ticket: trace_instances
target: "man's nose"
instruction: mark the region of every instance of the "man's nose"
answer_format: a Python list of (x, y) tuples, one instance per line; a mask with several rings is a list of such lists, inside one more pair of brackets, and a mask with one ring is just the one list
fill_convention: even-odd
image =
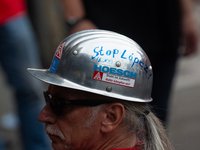
[(56, 121), (56, 116), (54, 112), (53, 112), (51, 107), (50, 104), (51, 103), (47, 103), (46, 105), (41, 111), (39, 115), (38, 120), (43, 123), (50, 123), (54, 124)]

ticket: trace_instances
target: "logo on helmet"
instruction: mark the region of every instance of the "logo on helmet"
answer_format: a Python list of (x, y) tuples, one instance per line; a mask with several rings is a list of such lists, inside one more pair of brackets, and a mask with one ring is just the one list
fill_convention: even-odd
[(62, 54), (62, 50), (65, 43), (64, 41), (64, 43), (60, 45), (60, 46), (57, 50), (55, 54), (55, 57), (59, 59), (60, 61)]
[(98, 67), (95, 63), (94, 70), (93, 79), (96, 80), (113, 84), (129, 87), (133, 88), (135, 84), (135, 79), (133, 79), (133, 77), (135, 78), (137, 77), (137, 73), (136, 72), (134, 73), (130, 71), (126, 70), (119, 69), (111, 67), (105, 66), (103, 66), (99, 65)]
[(49, 70), (53, 73), (55, 73), (59, 62), (61, 58), (62, 54), (62, 52), (65, 42), (64, 43), (60, 45), (60, 46), (55, 53), (55, 55), (53, 59), (52, 63)]

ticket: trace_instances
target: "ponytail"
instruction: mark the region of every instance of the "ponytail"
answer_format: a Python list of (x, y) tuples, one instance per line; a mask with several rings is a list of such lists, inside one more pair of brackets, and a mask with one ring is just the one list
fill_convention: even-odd
[(169, 140), (165, 130), (162, 124), (156, 116), (151, 112), (149, 114), (144, 117), (144, 125), (146, 136), (145, 134), (144, 142), (145, 142), (144, 146), (144, 150), (172, 150), (174, 149), (170, 141)]
[(122, 101), (124, 102), (120, 102), (125, 106), (126, 110), (124, 118), (121, 124), (124, 127), (126, 127), (127, 132), (131, 134), (131, 133), (135, 133), (137, 137), (138, 142), (137, 146), (142, 150), (174, 150), (173, 146), (169, 140), (163, 125), (162, 124), (156, 116), (150, 111), (149, 106), (145, 103), (141, 103)]

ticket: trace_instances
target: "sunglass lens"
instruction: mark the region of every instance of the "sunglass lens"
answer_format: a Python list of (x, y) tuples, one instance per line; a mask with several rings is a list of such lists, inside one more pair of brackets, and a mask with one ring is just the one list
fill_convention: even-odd
[(60, 114), (61, 116), (62, 109), (62, 105), (60, 104), (50, 96), (51, 95), (46, 92), (44, 92), (44, 94), (46, 105), (49, 101), (50, 103), (50, 105), (55, 114), (59, 116)]

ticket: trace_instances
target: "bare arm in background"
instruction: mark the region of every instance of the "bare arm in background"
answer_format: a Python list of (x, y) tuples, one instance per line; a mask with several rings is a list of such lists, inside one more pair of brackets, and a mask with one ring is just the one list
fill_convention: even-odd
[[(83, 5), (82, 0), (62, 0), (64, 7), (65, 14), (64, 14), (66, 21), (68, 21), (72, 19), (79, 20), (77, 19), (81, 19), (85, 17), (85, 10)], [(97, 26), (89, 20), (88, 19), (84, 19), (71, 29), (70, 28), (69, 34), (75, 33), (75, 32), (88, 29), (97, 29)]]
[(181, 21), (182, 27), (181, 25), (182, 35), (183, 45), (185, 50), (183, 54), (185, 56), (190, 56), (188, 55), (195, 53), (198, 49), (199, 35), (198, 26), (197, 28), (197, 23), (194, 16), (194, 10), (193, 12), (194, 7), (193, 6), (194, 0), (180, 0), (181, 7), (182, 19), (181, 17), (182, 23)]

